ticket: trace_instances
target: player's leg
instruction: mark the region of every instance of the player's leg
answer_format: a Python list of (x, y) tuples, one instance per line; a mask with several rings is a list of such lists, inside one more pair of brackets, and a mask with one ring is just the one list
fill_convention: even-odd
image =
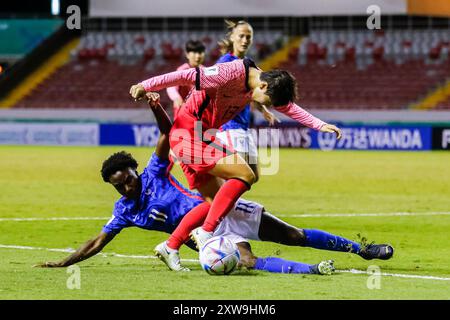
[(210, 207), (210, 202), (203, 202), (193, 208), (185, 215), (176, 228), (169, 237), (169, 239), (157, 245), (154, 250), (155, 255), (166, 264), (169, 269), (175, 271), (189, 271), (189, 269), (182, 266), (180, 262), (179, 253), (179, 248), (185, 243), (189, 242), (189, 232), (203, 224)]
[(239, 250), (240, 256), (239, 266), (244, 267), (249, 269), (253, 269), (256, 263), (257, 259), (257, 258), (252, 252), (250, 244), (247, 242), (241, 242), (236, 244)]
[(248, 162), (250, 167), (255, 175), (255, 184), (259, 179), (259, 174), (260, 176), (259, 170), (259, 166), (257, 162), (257, 158), (248, 157), (250, 158), (249, 162)]
[(318, 264), (312, 265), (294, 261), (291, 261), (275, 257), (271, 257), (259, 258), (254, 255), (248, 242), (241, 242), (237, 244), (241, 256), (240, 265), (247, 268), (275, 273), (311, 274), (323, 274), (330, 275), (334, 270), (333, 262), (331, 260), (323, 261)]
[(391, 258), (393, 254), (393, 248), (388, 245), (377, 245), (373, 244), (365, 246), (340, 236), (335, 235), (321, 230), (309, 229), (302, 229), (291, 225), (265, 211), (261, 215), (261, 221), (259, 229), (259, 238), (263, 241), (269, 241), (286, 245), (310, 247), (318, 249), (334, 251), (347, 252), (357, 254), (368, 260), (376, 258), (385, 260)]
[(256, 183), (259, 179), (259, 168), (258, 161), (257, 157), (251, 156), (250, 157), (250, 153), (246, 152), (237, 152), (245, 161), (248, 164), (255, 176), (254, 183)]
[(245, 161), (249, 165), (255, 176), (255, 184), (259, 179), (258, 152), (252, 134), (250, 130), (236, 129), (230, 129), (218, 132), (217, 131), (216, 137), (224, 144), (233, 148)]
[(237, 154), (234, 153), (219, 160), (213, 168), (207, 173), (209, 174), (224, 179), (225, 181), (216, 194), (211, 205), (211, 207), (203, 225), (192, 232), (192, 237), (199, 247), (200, 246), (209, 239), (219, 223), (232, 208), (239, 197), (248, 190), (254, 182), (255, 177), (252, 171), (244, 159)]
[(261, 218), (261, 222), (259, 230), (259, 236), (261, 240), (274, 242), (292, 246), (299, 246), (312, 247), (318, 249), (337, 251), (352, 252), (357, 253), (360, 249), (360, 245), (350, 240), (319, 230), (297, 228), (274, 216), (266, 211), (264, 211)]
[(251, 130), (246, 131), (246, 136), (248, 147), (248, 159), (246, 159), (247, 162), (251, 168), (255, 175), (255, 183), (259, 180), (260, 172), (260, 170), (258, 162), (258, 149), (253, 137)]
[(223, 179), (217, 177), (211, 176), (211, 179), (198, 186), (197, 185), (197, 189), (206, 201), (212, 203), (213, 200), (216, 194), (222, 185), (223, 185), (224, 181)]

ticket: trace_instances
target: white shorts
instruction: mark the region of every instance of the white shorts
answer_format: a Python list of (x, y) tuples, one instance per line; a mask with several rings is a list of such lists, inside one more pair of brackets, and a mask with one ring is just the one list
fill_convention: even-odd
[(255, 202), (239, 199), (232, 210), (224, 218), (214, 232), (213, 236), (223, 236), (229, 238), (233, 243), (248, 242), (248, 240), (260, 240), (258, 234), (263, 210), (263, 206)]
[(218, 131), (215, 136), (223, 143), (233, 147), (235, 151), (243, 153), (248, 153), (250, 157), (258, 158), (258, 150), (253, 137), (251, 130), (237, 129), (231, 129), (223, 131)]

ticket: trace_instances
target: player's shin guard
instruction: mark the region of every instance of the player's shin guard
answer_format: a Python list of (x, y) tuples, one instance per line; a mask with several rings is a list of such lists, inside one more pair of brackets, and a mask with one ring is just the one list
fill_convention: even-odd
[(338, 251), (356, 253), (360, 252), (360, 244), (339, 236), (334, 235), (320, 230), (307, 229), (303, 229), (306, 239), (304, 246), (319, 249), (334, 251)]
[(270, 272), (275, 273), (284, 273), (305, 274), (310, 274), (315, 273), (313, 270), (313, 265), (306, 264), (304, 263), (285, 260), (280, 258), (270, 257), (264, 258), (257, 258), (256, 263), (254, 267), (255, 270), (261, 270)]
[(235, 203), (243, 193), (249, 190), (250, 186), (245, 182), (239, 179), (229, 179), (223, 184), (215, 196), (213, 201), (209, 212), (207, 217), (202, 227), (205, 231), (209, 232), (213, 232), (216, 228), (220, 222), (222, 218), (226, 216), (233, 207)]
[(209, 202), (204, 202), (189, 211), (183, 218), (177, 227), (172, 233), (167, 242), (167, 245), (169, 248), (178, 250), (182, 244), (189, 240), (189, 235), (192, 230), (202, 225), (206, 217), (211, 206)]

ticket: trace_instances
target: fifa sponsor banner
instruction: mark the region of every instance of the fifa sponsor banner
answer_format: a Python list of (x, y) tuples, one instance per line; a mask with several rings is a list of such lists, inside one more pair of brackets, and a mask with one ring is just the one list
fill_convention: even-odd
[(450, 126), (446, 127), (437, 127), (433, 128), (433, 136), (432, 147), (433, 149), (444, 150), (450, 150)]
[(0, 123), (0, 145), (70, 145), (91, 146), (95, 146), (99, 144), (99, 128), (98, 124), (69, 124), (39, 123)]
[(145, 146), (155, 146), (158, 140), (159, 136), (159, 127), (155, 124), (150, 124), (146, 125), (140, 124), (135, 125), (125, 124), (100, 124), (100, 145), (122, 145)]
[(275, 130), (267, 128), (270, 133), (261, 134), (262, 130), (255, 130), (254, 135), (257, 139), (259, 146), (277, 145), (274, 140), (279, 139), (279, 147), (308, 148), (326, 150), (342, 149), (347, 150), (431, 150), (432, 131), (432, 127), (410, 126), (389, 126), (340, 126), (343, 135), (341, 139), (337, 140), (334, 134), (319, 132), (308, 128), (304, 128), (296, 126), (286, 126), (275, 129)]

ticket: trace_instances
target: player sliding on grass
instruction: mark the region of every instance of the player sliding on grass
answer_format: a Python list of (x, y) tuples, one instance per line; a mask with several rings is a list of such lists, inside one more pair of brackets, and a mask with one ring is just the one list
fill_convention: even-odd
[[(172, 164), (168, 161), (169, 151), (168, 135), (171, 125), (169, 117), (161, 106), (150, 100), (150, 104), (157, 120), (161, 133), (155, 151), (141, 175), (137, 174), (138, 163), (131, 155), (123, 151), (112, 155), (103, 164), (101, 172), (104, 181), (111, 183), (122, 196), (116, 203), (112, 218), (103, 228), (99, 235), (82, 246), (74, 253), (59, 262), (48, 262), (36, 265), (42, 267), (65, 267), (84, 260), (98, 253), (124, 228), (134, 226), (148, 230), (155, 230), (171, 233), (192, 208), (202, 206), (207, 208), (211, 205), (196, 194), (192, 193), (186, 189), (169, 173)], [(253, 254), (248, 239), (273, 242), (293, 246), (303, 246), (329, 250), (355, 253), (366, 259), (389, 259), (393, 253), (392, 247), (385, 245), (374, 245), (364, 246), (346, 239), (318, 230), (300, 229), (290, 225), (268, 213), (263, 206), (257, 203), (239, 199), (234, 207), (219, 225), (214, 234), (228, 237), (237, 244), (241, 255), (241, 265), (252, 269), (283, 273), (330, 274), (334, 269), (332, 261), (326, 261), (313, 265), (271, 257), (259, 258)], [(181, 265), (178, 251), (166, 247), (165, 242), (155, 247), (155, 253), (173, 271), (189, 271)], [(192, 242), (187, 241), (186, 245), (195, 248)], [(198, 218), (203, 221), (206, 214)]]
[[(249, 58), (221, 64), (206, 68), (194, 68), (174, 72), (151, 78), (131, 87), (130, 94), (136, 100), (144, 99), (147, 91), (156, 91), (176, 85), (195, 85), (196, 90), (192, 90), (189, 97), (180, 110), (169, 135), (170, 147), (179, 161), (191, 189), (196, 188), (207, 201), (212, 201), (211, 207), (201, 206), (194, 208), (192, 214), (187, 215), (185, 219), (190, 220), (185, 226), (203, 224), (194, 230), (181, 227), (176, 230), (169, 239), (168, 246), (173, 249), (177, 249), (184, 243), (184, 239), (192, 232), (192, 236), (198, 246), (202, 246), (212, 235), (219, 223), (233, 207), (238, 198), (249, 189), (255, 180), (255, 175), (244, 159), (228, 147), (218, 141), (211, 129), (216, 129), (236, 116), (248, 103), (255, 102), (267, 106), (273, 106), (279, 111), (306, 126), (324, 132), (336, 133), (338, 140), (341, 136), (341, 131), (336, 126), (328, 124), (313, 116), (294, 103), (296, 96), (296, 81), (289, 72), (280, 70), (262, 72)], [(204, 215), (204, 211), (209, 212), (204, 222), (197, 218)]]

